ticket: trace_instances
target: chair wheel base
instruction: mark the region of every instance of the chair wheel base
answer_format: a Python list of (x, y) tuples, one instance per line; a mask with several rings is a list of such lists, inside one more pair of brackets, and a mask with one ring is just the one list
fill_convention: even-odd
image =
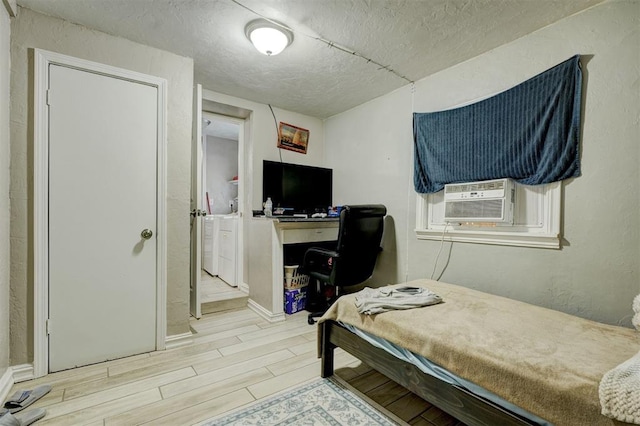
[(316, 323), (316, 322), (312, 317), (308, 317), (308, 321), (307, 319), (309, 325), (312, 325)]

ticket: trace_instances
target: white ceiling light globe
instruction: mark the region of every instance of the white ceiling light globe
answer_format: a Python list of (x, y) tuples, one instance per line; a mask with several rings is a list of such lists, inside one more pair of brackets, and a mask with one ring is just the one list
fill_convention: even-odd
[(288, 43), (287, 37), (281, 32), (273, 28), (257, 28), (251, 32), (250, 39), (258, 51), (267, 55), (276, 55), (283, 51)]
[(293, 34), (289, 31), (263, 19), (259, 19), (249, 23), (245, 29), (245, 34), (260, 53), (270, 56), (276, 55), (282, 52), (293, 40)]

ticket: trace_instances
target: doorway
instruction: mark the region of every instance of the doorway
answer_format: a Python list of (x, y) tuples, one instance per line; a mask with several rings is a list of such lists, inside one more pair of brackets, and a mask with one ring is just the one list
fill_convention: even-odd
[(203, 218), (201, 237), (202, 250), (200, 290), (201, 313), (206, 314), (246, 306), (248, 295), (239, 289), (242, 279), (241, 269), (242, 259), (239, 225), (240, 220), (240, 167), (242, 163), (240, 155), (241, 138), (243, 137), (243, 120), (228, 117), (203, 111), (202, 118), (202, 192), (203, 208), (206, 214)]
[[(240, 107), (216, 102), (217, 95), (196, 84), (194, 88), (194, 111), (191, 186), (191, 252), (190, 309), (191, 315), (197, 319), (201, 318), (203, 305), (201, 298), (203, 279), (218, 278), (220, 267), (224, 268), (223, 275), (234, 269), (230, 257), (235, 254), (235, 288), (224, 282), (224, 289), (232, 288), (232, 296), (226, 299), (220, 295), (213, 295), (211, 302), (216, 310), (224, 310), (247, 306), (249, 288), (245, 281), (246, 271), (245, 237), (244, 229), (246, 197), (251, 190), (250, 181), (251, 168), (247, 166), (250, 147), (251, 111)], [(219, 198), (217, 203), (223, 214), (236, 220), (214, 220), (208, 217), (213, 215), (216, 202), (213, 196), (207, 201), (207, 189), (205, 189), (206, 170), (205, 159), (205, 145), (208, 138), (204, 131), (215, 121), (228, 123), (222, 127), (237, 126), (237, 130), (233, 130), (233, 134), (237, 133), (237, 173), (227, 170), (220, 179), (223, 185), (227, 185), (225, 194)], [(207, 272), (203, 266), (204, 256), (209, 256), (218, 261), (217, 270)], [(228, 244), (224, 245), (225, 251), (221, 252), (219, 246), (213, 247), (213, 243), (218, 243), (224, 239)], [(212, 244), (203, 248), (203, 236), (206, 232)], [(229, 191), (228, 185), (237, 185), (237, 196), (233, 190)], [(236, 238), (229, 238), (234, 233)], [(210, 305), (205, 310), (209, 311)]]

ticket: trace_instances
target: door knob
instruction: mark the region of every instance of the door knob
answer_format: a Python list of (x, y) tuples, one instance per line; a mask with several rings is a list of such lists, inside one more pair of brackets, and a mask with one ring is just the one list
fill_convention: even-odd
[(141, 233), (141, 237), (146, 240), (150, 239), (153, 235), (153, 233), (152, 231), (148, 229), (144, 229)]

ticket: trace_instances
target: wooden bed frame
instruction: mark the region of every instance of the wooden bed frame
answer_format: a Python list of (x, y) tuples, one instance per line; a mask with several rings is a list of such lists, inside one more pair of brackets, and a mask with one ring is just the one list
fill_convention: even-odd
[(382, 349), (376, 347), (334, 322), (330, 320), (320, 323), (322, 330), (321, 355), (322, 359), (321, 368), (321, 376), (325, 378), (334, 374), (334, 348), (339, 347), (351, 354), (365, 363), (434, 405), (468, 425), (530, 425), (535, 424), (461, 388), (424, 373), (415, 366), (397, 358)]

